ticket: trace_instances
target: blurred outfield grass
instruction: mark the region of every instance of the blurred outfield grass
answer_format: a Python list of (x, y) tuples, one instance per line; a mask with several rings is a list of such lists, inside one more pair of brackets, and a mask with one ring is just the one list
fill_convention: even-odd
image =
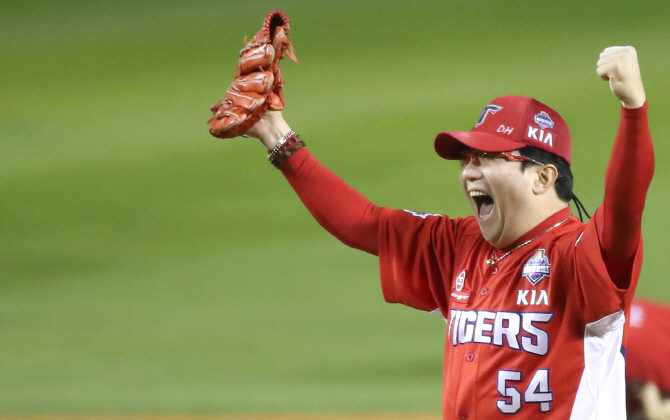
[(279, 8), (289, 13), (299, 66), (284, 62), (288, 119), (320, 160), (379, 205), (455, 215), (469, 214), (456, 182), (457, 169), (434, 155), (431, 139), (442, 129), (467, 130), (491, 98), (506, 94), (531, 95), (559, 110), (573, 129), (576, 192), (591, 211), (602, 201), (604, 172), (619, 119), (619, 105), (594, 72), (598, 53), (609, 45), (635, 45), (639, 50), (658, 162), (644, 217), (646, 263), (638, 294), (670, 302), (666, 276), (669, 132), (670, 6), (664, 1), (535, 2), (530, 0), (490, 1), (265, 1), (103, 1), (2, 2), (0, 17), (0, 375), (0, 414), (69, 413), (145, 413), (310, 412), (416, 410), (439, 412), (444, 324), (440, 318), (382, 302), (376, 259), (341, 245), (312, 220), (281, 175), (265, 161), (263, 148), (252, 139), (216, 140), (207, 131), (208, 108), (229, 86), (244, 35), (253, 36), (268, 11)]

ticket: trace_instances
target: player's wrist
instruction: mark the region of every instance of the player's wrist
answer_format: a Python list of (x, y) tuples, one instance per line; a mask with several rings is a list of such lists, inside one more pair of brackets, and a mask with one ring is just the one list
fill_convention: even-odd
[(284, 123), (281, 127), (272, 127), (272, 129), (264, 133), (259, 137), (261, 141), (268, 151), (273, 150), (282, 139), (285, 139), (289, 136), (292, 131), (288, 125)]
[(642, 95), (641, 97), (638, 97), (634, 99), (624, 100), (621, 101), (623, 107), (629, 109), (636, 109), (641, 107), (645, 104), (646, 100), (646, 96)]
[(291, 131), (290, 127), (282, 117), (280, 111), (268, 111), (264, 117), (249, 130), (247, 134), (260, 140), (267, 150), (272, 150), (282, 138), (286, 136)]

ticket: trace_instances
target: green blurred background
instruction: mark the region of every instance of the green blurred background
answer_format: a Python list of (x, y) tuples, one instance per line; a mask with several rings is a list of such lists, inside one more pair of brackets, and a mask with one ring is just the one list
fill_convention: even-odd
[(649, 100), (657, 163), (644, 218), (646, 264), (637, 294), (670, 302), (667, 270), (669, 151), (666, 133), (670, 132), (670, 6), (666, 0), (642, 1), (615, 0), (540, 2), (532, 0), (370, 1), (251, 1), (63, 0), (0, 2), (0, 415), (47, 413), (192, 413), (420, 410), (439, 412), (444, 323), (439, 317), (382, 302), (376, 258), (339, 244), (310, 217), (279, 172), (266, 163), (264, 148), (253, 139), (218, 140), (208, 134), (209, 107), (229, 86), (244, 35), (253, 36), (268, 11), (281, 8), (291, 17), (292, 37), (300, 65), (284, 61), (288, 120), (322, 162), (379, 205), (455, 215), (470, 214), (456, 181), (457, 167), (436, 157), (431, 141), (440, 130), (469, 130), (485, 104), (501, 94), (530, 95), (553, 106), (571, 124), (577, 193), (591, 211), (602, 201), (604, 173), (619, 119), (619, 105), (595, 72), (598, 53), (609, 45), (636, 45)]

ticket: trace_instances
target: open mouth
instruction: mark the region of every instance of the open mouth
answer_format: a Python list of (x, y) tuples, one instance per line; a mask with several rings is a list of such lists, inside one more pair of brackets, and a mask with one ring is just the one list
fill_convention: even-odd
[(493, 198), (489, 195), (481, 191), (470, 191), (469, 194), (473, 200), (475, 204), (477, 209), (477, 213), (479, 217), (484, 217), (489, 215), (492, 213), (494, 206), (494, 202)]

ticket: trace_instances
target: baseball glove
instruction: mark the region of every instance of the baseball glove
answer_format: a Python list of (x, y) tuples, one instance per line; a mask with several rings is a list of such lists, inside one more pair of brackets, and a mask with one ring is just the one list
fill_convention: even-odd
[(262, 27), (250, 42), (244, 37), (245, 47), (241, 50), (236, 74), (224, 97), (210, 107), (214, 116), (208, 121), (211, 135), (220, 138), (232, 138), (243, 134), (251, 127), (260, 120), (268, 109), (275, 110), (282, 110), (285, 104), (283, 96), (283, 79), (279, 65), (284, 56), (284, 51), (294, 62), (299, 63), (294, 53), (292, 42), (286, 36), (290, 31), (289, 19), (284, 12), (277, 10), (269, 13), (266, 17)]

